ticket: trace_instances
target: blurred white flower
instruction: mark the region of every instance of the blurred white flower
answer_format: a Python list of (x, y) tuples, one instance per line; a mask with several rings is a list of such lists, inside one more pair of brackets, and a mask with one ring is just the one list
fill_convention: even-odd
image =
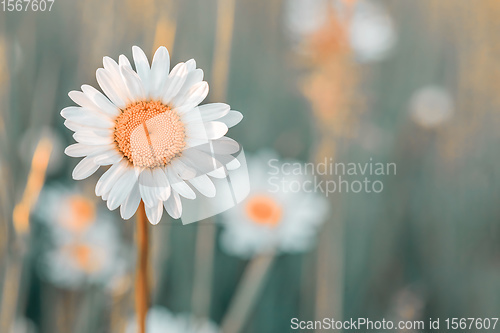
[(69, 96), (78, 106), (67, 107), (61, 111), (65, 126), (75, 132), (73, 136), (77, 143), (69, 146), (64, 152), (69, 156), (83, 158), (74, 169), (72, 175), (75, 180), (85, 179), (95, 173), (100, 166), (112, 165), (100, 178), (96, 186), (96, 194), (106, 201), (109, 210), (120, 208), (122, 219), (130, 219), (138, 209), (140, 202), (144, 202), (147, 218), (153, 224), (158, 224), (165, 209), (172, 218), (180, 218), (182, 213), (181, 196), (187, 199), (196, 199), (195, 188), (202, 196), (215, 197), (215, 188), (211, 178), (223, 178), (227, 175), (223, 167), (232, 160), (231, 154), (238, 152), (239, 146), (235, 141), (225, 136), (229, 128), (240, 122), (243, 116), (240, 112), (231, 110), (229, 105), (222, 103), (199, 105), (207, 96), (209, 89), (202, 70), (197, 68), (194, 59), (179, 63), (170, 70), (170, 57), (166, 47), (159, 47), (154, 56), (151, 65), (142, 49), (134, 45), (132, 50), (135, 71), (127, 57), (120, 55), (118, 63), (109, 57), (103, 58), (103, 68), (97, 70), (97, 80), (104, 94), (89, 85), (82, 85), (82, 91), (70, 91)]
[(79, 288), (87, 284), (98, 284), (107, 286), (110, 281), (117, 275), (123, 275), (126, 265), (125, 261), (120, 254), (121, 250), (119, 245), (119, 241), (115, 227), (109, 221), (100, 221), (91, 226), (84, 233), (77, 235), (72, 235), (61, 233), (54, 233), (52, 248), (42, 255), (42, 257), (39, 268), (42, 276), (54, 284), (62, 288), (75, 289)]
[(99, 284), (107, 286), (112, 279), (119, 275), (123, 275), (127, 267), (123, 252), (119, 231), (113, 223), (111, 214), (106, 210), (98, 212), (94, 203), (75, 188), (67, 188), (62, 185), (47, 186), (42, 192), (37, 211), (37, 216), (47, 228), (49, 232), (48, 248), (42, 252), (38, 267), (41, 276), (50, 282), (62, 288), (76, 289), (88, 284)]
[(433, 128), (442, 124), (451, 118), (454, 111), (454, 107), (451, 95), (444, 87), (429, 85), (416, 91), (411, 98), (410, 103), (410, 115), (414, 122), (425, 128)]
[(109, 219), (113, 217), (105, 210), (99, 210), (94, 201), (87, 196), (76, 186), (69, 187), (58, 183), (53, 184), (45, 185), (41, 193), (35, 210), (35, 214), (39, 220), (48, 226), (52, 232), (57, 232), (74, 233), (83, 232), (93, 224), (95, 223), (97, 218), (104, 219)]
[(300, 42), (302, 38), (306, 37), (321, 28), (325, 23), (328, 16), (328, 11), (327, 11), (330, 0), (287, 0), (285, 3), (284, 13), (285, 29), (289, 34), (290, 38), (295, 42)]
[(350, 43), (353, 50), (358, 61), (363, 62), (379, 61), (385, 58), (393, 48), (396, 42), (396, 32), (393, 21), (385, 9), (380, 3), (372, 1), (363, 0), (355, 3), (354, 11), (351, 19), (350, 28)]
[[(251, 186), (250, 192), (246, 200), (235, 207), (221, 214), (223, 229), (221, 237), (221, 247), (226, 253), (244, 258), (249, 258), (257, 254), (275, 251), (285, 253), (297, 253), (306, 251), (313, 245), (320, 225), (324, 222), (328, 209), (327, 201), (321, 193), (306, 192), (291, 185), (301, 184), (310, 179), (305, 175), (270, 175), (271, 170), (268, 164), (270, 160), (276, 162), (272, 165), (280, 168), (282, 164), (272, 152), (261, 152), (247, 159)], [(281, 190), (276, 190), (278, 182)]]
[[(219, 333), (220, 331), (218, 327), (211, 321), (202, 319), (198, 319), (191, 315), (183, 314), (174, 315), (164, 307), (156, 306), (148, 311), (146, 322), (146, 333)], [(127, 328), (126, 333), (138, 333), (136, 319), (132, 319)]]
[[(392, 19), (383, 6), (378, 2), (367, 0), (354, 1), (342, 0), (286, 0), (285, 5), (285, 28), (294, 44), (300, 44), (303, 39), (320, 30), (327, 23), (329, 13), (349, 24), (349, 43), (357, 60), (362, 63), (382, 60), (388, 55), (395, 45), (397, 38), (395, 27)], [(306, 50), (299, 48), (299, 51), (308, 52)], [(354, 6), (349, 11), (347, 6)]]

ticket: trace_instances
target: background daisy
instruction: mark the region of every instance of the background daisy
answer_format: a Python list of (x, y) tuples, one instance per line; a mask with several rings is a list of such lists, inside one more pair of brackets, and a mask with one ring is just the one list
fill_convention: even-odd
[(275, 166), (279, 168), (283, 162), (278, 162), (277, 155), (269, 151), (258, 152), (255, 156), (248, 157), (248, 166), (250, 178), (250, 192), (246, 200), (237, 206), (223, 213), (220, 218), (223, 223), (223, 231), (221, 235), (221, 246), (226, 253), (246, 258), (252, 257), (257, 254), (276, 251), (280, 253), (298, 253), (306, 251), (313, 245), (319, 228), (324, 221), (328, 210), (328, 203), (321, 193), (307, 193), (302, 190), (295, 190), (290, 188), (291, 182), (302, 183), (308, 179), (303, 176), (278, 175), (281, 186), (278, 190), (271, 180), (273, 176), (268, 163), (273, 160), (276, 162)]
[(96, 204), (75, 187), (67, 188), (60, 184), (49, 186), (42, 192), (39, 204), (40, 208), (38, 216), (47, 232), (48, 242), (42, 244), (43, 250), (38, 264), (39, 272), (43, 278), (61, 288), (76, 289), (92, 285), (108, 286), (114, 277), (123, 275), (127, 269), (127, 264), (119, 230), (112, 221), (112, 216), (106, 211), (98, 211)]
[[(191, 315), (187, 314), (174, 314), (165, 308), (160, 306), (155, 306), (148, 311), (146, 324), (147, 328), (146, 333), (162, 333), (166, 332), (177, 333), (217, 333), (221, 332), (213, 322), (205, 319), (198, 319)], [(126, 333), (137, 333), (136, 321), (132, 320), (127, 328)]]

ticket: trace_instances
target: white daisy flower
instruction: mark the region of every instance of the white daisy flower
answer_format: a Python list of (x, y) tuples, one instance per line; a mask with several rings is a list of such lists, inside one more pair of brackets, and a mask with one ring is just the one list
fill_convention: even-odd
[[(146, 333), (162, 333), (166, 332), (171, 333), (219, 333), (220, 331), (218, 327), (211, 321), (204, 319), (198, 319), (191, 315), (185, 314), (174, 315), (165, 308), (159, 306), (155, 306), (148, 311), (146, 322)], [(131, 320), (127, 328), (126, 333), (137, 333), (137, 323), (135, 319)]]
[(39, 269), (41, 276), (50, 282), (62, 288), (71, 289), (77, 289), (89, 284), (97, 284), (107, 286), (110, 281), (115, 277), (119, 275), (123, 275), (126, 269), (126, 263), (123, 257), (119, 239), (117, 231), (114, 225), (108, 221), (103, 220), (90, 226), (85, 232), (76, 234), (70, 234), (62, 232), (55, 232), (51, 234), (52, 238), (51, 248), (47, 252), (42, 255), (39, 265)]
[(363, 62), (370, 62), (383, 60), (388, 56), (396, 43), (397, 38), (393, 20), (384, 7), (378, 2), (363, 0), (355, 3), (354, 10), (350, 27), (349, 36), (350, 43), (353, 50), (358, 61)]
[(54, 232), (73, 233), (75, 234), (85, 232), (98, 218), (105, 219), (112, 218), (104, 211), (99, 211), (94, 201), (87, 196), (77, 187), (68, 187), (57, 183), (55, 184), (45, 185), (40, 195), (36, 208), (34, 212), (37, 219), (46, 225)]
[[(337, 15), (335, 16), (349, 23), (348, 32), (349, 43), (357, 60), (362, 63), (383, 60), (388, 55), (395, 45), (397, 38), (396, 30), (392, 19), (383, 6), (377, 2), (366, 0), (351, 2), (343, 0), (287, 0), (285, 4), (285, 26), (290, 35), (291, 40), (299, 46), (302, 41), (318, 31), (328, 22), (329, 14)], [(307, 52), (307, 50), (298, 47), (298, 51)], [(352, 6), (352, 12), (346, 8), (346, 6)]]
[(50, 241), (47, 250), (42, 253), (38, 268), (42, 277), (61, 288), (75, 289), (81, 287), (86, 283), (99, 284), (106, 284), (112, 278), (124, 273), (127, 265), (122, 252), (121, 240), (117, 228), (112, 222), (112, 216), (107, 210), (100, 211), (92, 200), (87, 197), (75, 187), (69, 188), (59, 184), (48, 186), (42, 191), (36, 211), (37, 218), (48, 229)]
[(329, 0), (286, 0), (284, 10), (285, 29), (290, 33), (290, 38), (295, 42), (300, 43), (301, 40), (320, 29), (327, 21)]
[(208, 94), (208, 84), (203, 79), (203, 71), (197, 68), (194, 59), (179, 63), (170, 70), (170, 59), (166, 47), (159, 47), (150, 66), (145, 53), (136, 45), (132, 49), (135, 71), (125, 55), (120, 55), (118, 63), (106, 56), (103, 61), (104, 68), (97, 69), (97, 80), (105, 95), (89, 85), (82, 85), (82, 91), (71, 91), (68, 96), (80, 107), (69, 107), (62, 110), (61, 115), (66, 119), (65, 125), (76, 133), (72, 136), (77, 142), (66, 149), (66, 154), (73, 157), (86, 157), (73, 169), (73, 178), (77, 180), (84, 179), (93, 174), (100, 166), (112, 165), (97, 182), (96, 194), (106, 200), (110, 211), (120, 207), (121, 217), (127, 219), (133, 216), (141, 201), (145, 203), (146, 215), (151, 223), (156, 224), (161, 218), (164, 208), (174, 218), (179, 218), (182, 213), (181, 197), (193, 200), (196, 196), (195, 189), (204, 196), (215, 197), (215, 188), (210, 177), (224, 178), (227, 174), (224, 166), (235, 159), (230, 155), (240, 150), (235, 141), (224, 136), (228, 129), (241, 121), (243, 115), (236, 111), (231, 111), (229, 105), (222, 103), (215, 103), (198, 106)]
[(416, 91), (411, 98), (410, 103), (410, 115), (414, 122), (425, 128), (434, 128), (444, 123), (451, 118), (454, 112), (454, 104), (449, 92), (444, 87), (431, 85), (422, 88)]
[[(285, 253), (297, 253), (306, 251), (313, 245), (318, 229), (323, 222), (328, 211), (328, 205), (326, 200), (321, 194), (304, 191), (303, 187), (296, 186), (310, 180), (306, 175), (273, 174), (276, 167), (281, 169), (282, 164), (273, 153), (263, 152), (247, 159), (251, 188), (247, 199), (237, 206), (221, 214), (224, 229), (221, 236), (221, 246), (226, 253), (244, 258), (249, 258), (259, 254), (275, 251)], [(299, 163), (291, 160), (286, 163)], [(272, 163), (273, 169), (269, 168)]]

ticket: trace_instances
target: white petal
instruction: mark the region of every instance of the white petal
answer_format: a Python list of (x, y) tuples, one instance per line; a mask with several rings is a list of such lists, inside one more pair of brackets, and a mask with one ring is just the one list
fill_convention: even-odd
[(180, 195), (188, 199), (195, 199), (196, 195), (194, 191), (181, 179), (173, 172), (172, 173), (172, 169), (167, 169), (167, 176), (169, 180), (171, 186), (173, 190), (177, 192)]
[(177, 94), (179, 92), (187, 78), (187, 67), (185, 63), (178, 63), (172, 70), (168, 76), (167, 85), (162, 97), (162, 102), (165, 104), (169, 104)]
[(137, 46), (133, 46), (132, 48), (134, 61), (137, 73), (141, 79), (145, 91), (149, 96), (150, 90), (149, 86), (150, 68), (149, 63), (147, 58), (145, 54), (141, 48)]
[(167, 200), (170, 195), (171, 191), (171, 188), (166, 174), (166, 170), (165, 170), (161, 168), (157, 168), (152, 171), (155, 184), (156, 184), (157, 193), (157, 197), (162, 201), (163, 201)]
[(158, 201), (156, 187), (151, 169), (146, 168), (140, 173), (139, 180), (139, 188), (142, 199), (147, 207), (153, 207), (156, 203)]
[(145, 99), (146, 95), (145, 91), (142, 84), (141, 80), (137, 74), (132, 69), (128, 67), (120, 66), (120, 71), (123, 81), (124, 81), (130, 95), (133, 100), (141, 100)]
[(224, 136), (227, 132), (228, 128), (225, 123), (217, 121), (211, 121), (213, 122), (208, 122), (204, 123), (206, 134), (208, 138), (208, 139), (213, 140), (219, 139)]
[(223, 137), (221, 138), (213, 141), (214, 147), (215, 152), (218, 154), (232, 154), (240, 150), (240, 144), (235, 140), (231, 138), (227, 137)]
[(102, 166), (114, 164), (120, 162), (123, 157), (123, 155), (115, 150), (109, 150), (99, 154), (95, 154), (94, 161), (97, 164)]
[(139, 191), (138, 182), (136, 182), (136, 183), (131, 191), (129, 195), (120, 208), (121, 217), (126, 220), (130, 219), (135, 213), (137, 210), (141, 200), (140, 192)]
[(81, 180), (86, 178), (92, 175), (99, 167), (93, 160), (94, 159), (90, 157), (86, 157), (80, 161), (76, 166), (73, 171), (72, 174), (73, 179), (77, 180)]
[(204, 100), (208, 94), (209, 90), (208, 82), (203, 81), (195, 84), (185, 93), (186, 97), (181, 101), (181, 104), (172, 104), (178, 108), (183, 107), (183, 109), (181, 112), (187, 108), (190, 108), (196, 106)]
[(171, 103), (174, 105), (182, 105), (186, 104), (186, 100), (189, 96), (189, 90), (195, 85), (202, 82), (204, 74), (202, 69), (195, 69), (188, 72), (187, 78), (182, 87), (176, 96)]
[(159, 200), (154, 206), (150, 207), (145, 207), (147, 217), (150, 223), (154, 225), (158, 224), (161, 219), (163, 211), (163, 202)]
[(199, 111), (199, 107), (195, 107), (184, 113), (179, 115), (183, 123), (185, 124), (193, 122), (198, 123), (203, 123), (203, 119)]
[(228, 126), (226, 127), (230, 128), (236, 125), (243, 119), (243, 115), (240, 112), (231, 110), (228, 114), (218, 120), (219, 121), (223, 122)]
[(119, 207), (127, 198), (131, 192), (137, 181), (137, 176), (135, 170), (132, 168), (127, 169), (115, 183), (109, 194), (107, 202), (108, 209), (113, 210)]
[(209, 143), (208, 139), (206, 137), (204, 138), (197, 138), (189, 137), (187, 133), (186, 134), (185, 142), (186, 144), (186, 148), (198, 147), (204, 145), (208, 145)]
[(202, 175), (200, 176), (189, 180), (189, 181), (201, 194), (207, 197), (214, 197), (216, 193), (216, 189), (213, 183), (209, 178), (207, 175)]
[(103, 145), (112, 144), (113, 142), (111, 136), (103, 136), (98, 134), (104, 134), (102, 133), (98, 133), (94, 131), (77, 131), (73, 136), (76, 141), (83, 144), (90, 145)]
[(109, 116), (114, 117), (120, 114), (119, 108), (114, 104), (105, 96), (103, 94), (93, 87), (88, 85), (82, 85), (82, 90), (88, 98), (92, 100), (96, 104), (100, 111)]
[(227, 170), (233, 170), (238, 169), (241, 165), (241, 163), (235, 158), (228, 163), (226, 165)]
[(190, 179), (196, 176), (197, 173), (195, 168), (187, 165), (178, 158), (172, 160), (170, 165), (166, 169), (172, 168), (176, 175), (177, 174), (180, 178), (185, 179)]
[(116, 181), (125, 171), (129, 167), (128, 162), (123, 160), (119, 163), (113, 165), (101, 176), (96, 185), (95, 192), (97, 196), (102, 196), (110, 191)]
[(168, 213), (171, 217), (177, 219), (181, 217), (182, 213), (182, 207), (181, 200), (178, 194), (174, 191), (173, 190), (172, 194), (168, 200), (164, 202), (164, 206)]
[(123, 98), (120, 90), (113, 81), (111, 74), (107, 71), (101, 68), (99, 68), (96, 73), (96, 77), (99, 85), (109, 99), (119, 108), (124, 109), (126, 106), (126, 99)]
[(206, 174), (215, 170), (224, 167), (221, 163), (212, 156), (204, 152), (198, 150), (194, 148), (191, 148), (184, 151), (182, 156), (178, 158), (187, 165), (193, 167), (198, 171), (196, 175)]
[(69, 91), (68, 95), (74, 102), (84, 108), (94, 110), (98, 110), (98, 109), (94, 102), (87, 97), (83, 92), (79, 91)]
[(160, 98), (164, 92), (167, 79), (169, 72), (170, 64), (170, 60), (168, 52), (166, 48), (162, 46), (163, 47), (158, 48), (154, 55), (151, 68), (149, 84), (150, 84), (150, 94), (151, 98), (156, 99)]
[(190, 60), (186, 61), (186, 65), (189, 72), (195, 70), (196, 68), (196, 61), (193, 59), (188, 59)]
[(225, 123), (218, 121), (207, 122), (202, 124), (203, 126), (203, 130), (201, 129), (200, 124), (195, 123), (191, 123), (185, 124), (186, 136), (189, 137), (210, 140), (214, 140), (218, 139), (222, 137), (227, 133), (228, 129)]
[(209, 103), (211, 104), (207, 104), (199, 106), (199, 111), (203, 120), (206, 121), (210, 121), (218, 119), (228, 114), (230, 110), (230, 106), (228, 104), (222, 103)]
[(64, 123), (65, 126), (69, 129), (75, 132), (77, 131), (84, 130), (93, 129), (93, 127), (89, 127), (84, 125), (83, 124), (67, 120), (65, 120)]
[(205, 152), (217, 155), (223, 155), (234, 154), (240, 150), (240, 146), (237, 141), (227, 137), (222, 137), (219, 139), (211, 141), (211, 145), (207, 144), (208, 145), (202, 145), (195, 147), (198, 149)]
[(109, 197), (110, 191), (108, 191), (108, 192), (102, 195), (102, 199), (105, 201), (107, 201)]
[(115, 146), (111, 145), (94, 146), (79, 144), (81, 143), (77, 143), (69, 146), (65, 149), (65, 154), (71, 157), (83, 157), (83, 156), (99, 154), (103, 152), (113, 150)]
[(106, 116), (102, 113), (89, 109), (85, 109), (80, 107), (65, 107), (61, 112), (61, 116), (66, 119), (76, 123), (79, 123), (86, 127), (107, 128), (113, 128), (115, 124), (110, 118)]
[(131, 70), (132, 70), (132, 67), (130, 62), (126, 56), (122, 54), (122, 55), (119, 56), (119, 66), (121, 67), (125, 67)]
[(103, 60), (104, 69), (109, 73), (112, 80), (116, 88), (119, 95), (124, 101), (128, 103), (133, 102), (132, 96), (129, 93), (124, 81), (121, 76), (119, 66), (111, 57), (105, 56)]
[(219, 179), (223, 179), (227, 177), (228, 175), (227, 171), (225, 167), (222, 167), (208, 173), (207, 174), (208, 176)]
[(200, 122), (191, 122), (189, 123), (185, 123), (185, 128), (186, 138), (191, 138), (202, 139), (204, 140), (204, 144), (208, 143), (208, 139), (205, 128), (204, 123)]

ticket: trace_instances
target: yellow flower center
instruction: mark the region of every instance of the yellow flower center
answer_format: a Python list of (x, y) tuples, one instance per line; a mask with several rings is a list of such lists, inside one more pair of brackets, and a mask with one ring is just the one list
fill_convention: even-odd
[(78, 195), (72, 195), (66, 199), (67, 201), (67, 205), (63, 205), (59, 220), (62, 226), (74, 232), (78, 233), (82, 232), (92, 224), (95, 220), (95, 206), (91, 200), (82, 196)]
[(249, 218), (253, 221), (258, 224), (273, 226), (278, 225), (281, 220), (282, 214), (282, 206), (271, 197), (266, 195), (255, 195), (247, 200), (246, 205), (246, 212)]
[(168, 106), (156, 101), (140, 102), (130, 105), (117, 117), (114, 132), (114, 137), (118, 150), (135, 166), (153, 168), (168, 165), (172, 159), (180, 156), (185, 146), (185, 128), (177, 112)]

